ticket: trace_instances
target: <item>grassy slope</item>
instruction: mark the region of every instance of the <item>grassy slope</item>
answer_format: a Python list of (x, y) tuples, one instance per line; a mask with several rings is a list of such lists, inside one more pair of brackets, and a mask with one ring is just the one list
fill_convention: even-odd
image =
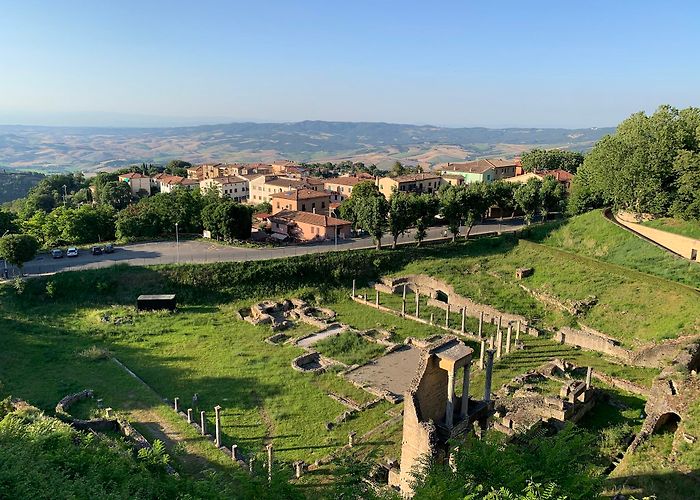
[[(548, 327), (574, 326), (578, 320), (566, 312), (547, 307), (525, 291), (517, 287), (520, 283), (539, 292), (544, 292), (565, 303), (596, 295), (599, 303), (579, 318), (580, 322), (617, 338), (630, 347), (687, 334), (700, 332), (700, 303), (697, 292), (667, 280), (653, 277), (551, 247), (567, 225), (551, 233), (547, 245), (521, 240), (516, 244), (503, 243), (497, 248), (487, 248), (488, 243), (479, 241), (449, 249), (442, 256), (434, 255), (429, 258), (410, 262), (394, 275), (425, 273), (445, 281), (453, 286), (457, 292), (478, 302), (489, 304), (501, 310), (521, 314)], [(534, 267), (534, 275), (522, 281), (514, 279), (514, 270), (519, 267)], [(634, 238), (635, 243), (645, 245), (641, 240)]]
[(700, 266), (673, 255), (635, 236), (604, 218), (601, 211), (594, 211), (569, 219), (553, 230), (549, 227), (532, 229), (530, 238), (543, 244), (606, 262), (630, 268), (645, 273), (675, 281), (696, 288), (700, 288)]
[(669, 218), (660, 218), (644, 222), (643, 225), (654, 228), (700, 240), (700, 222), (694, 221), (686, 221), (681, 219)]

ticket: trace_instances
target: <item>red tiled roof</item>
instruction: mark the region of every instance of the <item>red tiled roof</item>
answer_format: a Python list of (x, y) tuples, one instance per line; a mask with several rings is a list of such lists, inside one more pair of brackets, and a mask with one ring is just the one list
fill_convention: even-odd
[(480, 159), (463, 163), (448, 163), (443, 172), (456, 171), (470, 173), (483, 173), (488, 170), (494, 168), (514, 167), (517, 166), (515, 160), (492, 159)]
[(322, 227), (348, 225), (353, 224), (349, 221), (324, 215), (298, 211), (290, 211), (284, 210), (270, 217), (269, 220), (273, 222), (300, 222)]
[(244, 178), (239, 176), (224, 176), (220, 177), (212, 178), (211, 181), (215, 181), (222, 184), (231, 184), (238, 183), (247, 182), (247, 179)]
[(130, 172), (128, 173), (119, 175), (119, 178), (130, 178), (128, 179), (137, 178), (144, 178), (148, 177), (140, 173), (134, 172)]
[(549, 170), (537, 171), (537, 174), (543, 176), (550, 176), (554, 177), (557, 181), (562, 182), (571, 182), (575, 176), (571, 173), (561, 169), (556, 169), (554, 170)]

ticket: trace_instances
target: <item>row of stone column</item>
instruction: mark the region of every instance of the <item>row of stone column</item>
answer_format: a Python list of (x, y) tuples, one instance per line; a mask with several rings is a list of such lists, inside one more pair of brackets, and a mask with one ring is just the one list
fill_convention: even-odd
[[(480, 363), (486, 371), (485, 375), (484, 396), (483, 400), (488, 403), (491, 399), (491, 391), (495, 350), (493, 349), (483, 350), (484, 343), (482, 340), (482, 350), (480, 356)], [(455, 382), (455, 370), (448, 370), (448, 389), (445, 413), (445, 426), (452, 429), (454, 416)], [(463, 368), (462, 391), (461, 405), (459, 414), (460, 418), (464, 418), (468, 417), (469, 407), (470, 372), (471, 366), (471, 359)]]
[[(513, 322), (508, 322), (507, 339), (505, 346), (506, 353), (511, 353), (511, 339), (513, 331)], [(403, 285), (401, 316), (407, 316), (407, 285)], [(420, 292), (416, 289), (415, 296), (415, 318), (420, 319)], [(466, 306), (459, 309), (461, 316), (461, 332), (466, 334)], [(477, 337), (483, 338), (484, 311), (480, 311)], [(497, 325), (498, 346), (502, 346), (502, 317), (499, 317)], [(444, 327), (450, 329), (449, 322), (451, 311), (451, 305), (446, 303), (445, 320)], [(514, 323), (518, 326), (515, 333), (515, 343), (519, 341), (521, 329), (521, 323), (519, 320)], [(380, 302), (380, 294), (379, 290), (375, 290), (375, 306), (379, 308)], [(356, 293), (355, 280), (353, 280), (352, 291), (352, 296), (354, 299)], [(429, 322), (431, 325), (435, 324), (434, 314), (431, 313)], [(502, 348), (497, 348), (497, 358), (501, 359), (502, 353)]]

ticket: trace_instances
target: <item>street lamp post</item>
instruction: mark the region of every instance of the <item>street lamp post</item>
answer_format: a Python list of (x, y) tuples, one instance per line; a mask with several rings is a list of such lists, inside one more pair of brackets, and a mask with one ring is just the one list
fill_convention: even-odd
[[(3, 256), (4, 268), (4, 273), (3, 275), (5, 279), (8, 279), (9, 275), (7, 263), (7, 259)], [(1, 238), (5, 236), (9, 233), (9, 229), (5, 231)]]
[(63, 187), (64, 194), (63, 195), (63, 201), (64, 207), (66, 206), (67, 192), (67, 187), (65, 184), (61, 187)]
[(177, 260), (178, 265), (180, 261), (179, 244), (179, 239), (178, 222), (175, 223), (176, 237), (176, 244)]

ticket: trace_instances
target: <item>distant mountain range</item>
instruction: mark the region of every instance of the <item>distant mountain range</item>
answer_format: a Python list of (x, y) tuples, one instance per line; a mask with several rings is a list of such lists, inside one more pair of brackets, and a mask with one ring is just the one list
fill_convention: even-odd
[(309, 162), (350, 160), (386, 166), (396, 160), (406, 163), (429, 165), (488, 156), (511, 157), (534, 147), (560, 148), (585, 151), (603, 136), (613, 132), (613, 128), (566, 129), (555, 128), (455, 128), (384, 123), (305, 121), (292, 123), (237, 123), (184, 127), (134, 128), (58, 127), (0, 125), (0, 167), (49, 171), (78, 170), (90, 171), (139, 163), (163, 163), (176, 158), (196, 163), (212, 161), (223, 162), (247, 162), (286, 159)]

